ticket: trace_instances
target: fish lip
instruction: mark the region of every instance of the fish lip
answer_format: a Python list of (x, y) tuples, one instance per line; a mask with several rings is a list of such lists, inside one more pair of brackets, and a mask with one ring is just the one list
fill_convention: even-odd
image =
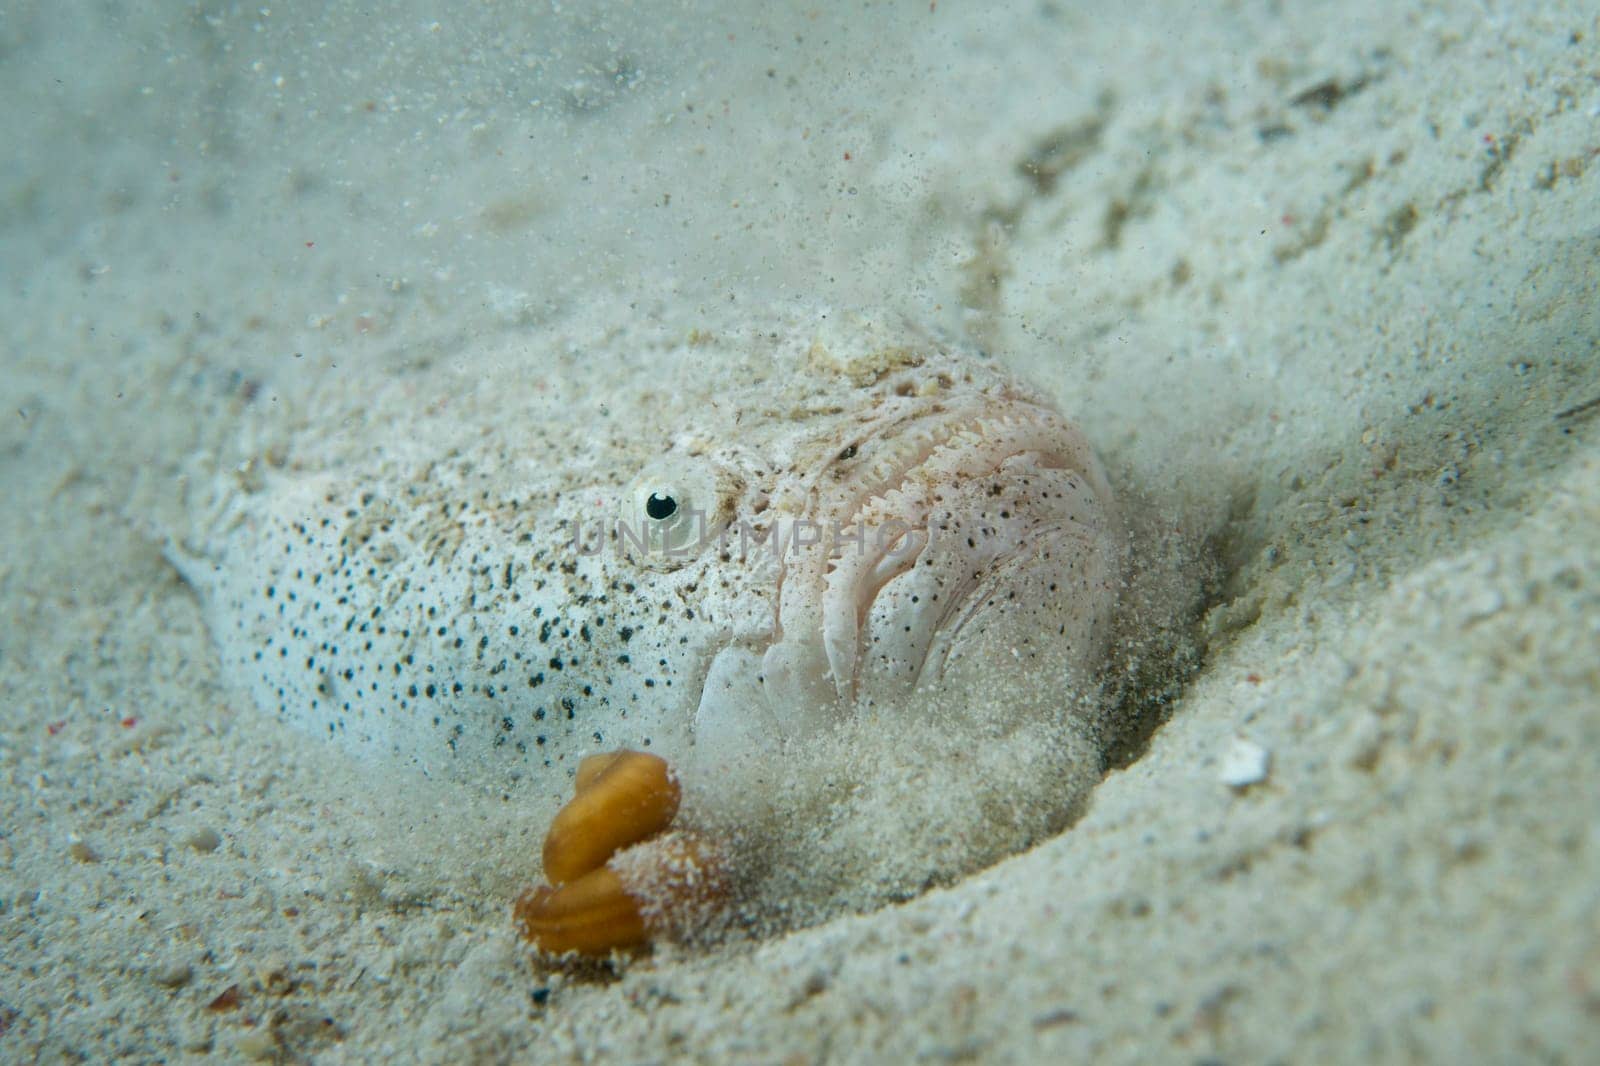
[[(782, 716), (809, 719), (811, 725), (838, 717), (860, 692), (865, 626), (878, 595), (936, 547), (930, 526), (939, 503), (976, 479), (995, 476), (1009, 462), (1028, 455), (1039, 470), (1062, 471), (1082, 479), (1088, 496), (1109, 524), (1115, 521), (1114, 503), (1104, 472), (1081, 432), (1049, 406), (1014, 390), (1001, 388), (969, 400), (915, 403), (856, 431), (810, 477), (802, 516), (838, 534), (853, 528), (857, 555), (814, 546), (804, 554), (781, 553), (774, 589), (772, 641), (763, 662), (769, 700)], [(893, 544), (880, 537), (876, 551), (865, 551), (868, 524), (898, 518), (921, 542), (887, 566)], [(962, 609), (979, 580), (977, 575), (952, 590), (931, 625), (930, 633), (940, 633), (960, 611), (963, 625), (973, 617), (973, 608)], [(911, 685), (921, 682), (928, 658), (916, 662)], [(992, 551), (986, 566), (1018, 555)], [(1089, 528), (1081, 534), (1091, 542), (1101, 531)]]

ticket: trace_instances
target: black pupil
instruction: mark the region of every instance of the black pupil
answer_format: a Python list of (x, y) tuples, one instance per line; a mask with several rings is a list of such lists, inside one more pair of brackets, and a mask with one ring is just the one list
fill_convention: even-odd
[(646, 513), (651, 519), (662, 520), (671, 516), (677, 509), (677, 504), (674, 498), (670, 496), (662, 496), (652, 493), (646, 502)]

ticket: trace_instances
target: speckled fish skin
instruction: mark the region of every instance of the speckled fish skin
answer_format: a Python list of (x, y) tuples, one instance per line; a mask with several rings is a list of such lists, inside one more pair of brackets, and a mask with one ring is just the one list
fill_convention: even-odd
[[(406, 373), (365, 398), (356, 390), (297, 428), (250, 484), (229, 484), (224, 505), (189, 542), (182, 568), (201, 591), (224, 665), (270, 713), (359, 754), (502, 790), (528, 783), (558, 793), (583, 754), (626, 746), (654, 750), (676, 760), (723, 760), (804, 737), (855, 708), (954, 685), (982, 687), (982, 670), (1038, 671), (1038, 706), (1059, 705), (1066, 672), (1092, 673), (1103, 653), (1121, 565), (1122, 533), (1102, 470), (1077, 429), (991, 364), (908, 329), (857, 316), (795, 311), (750, 330), (689, 330), (635, 326), (581, 341), (541, 338), (477, 355), (468, 366)], [(829, 540), (841, 524), (864, 532)]]

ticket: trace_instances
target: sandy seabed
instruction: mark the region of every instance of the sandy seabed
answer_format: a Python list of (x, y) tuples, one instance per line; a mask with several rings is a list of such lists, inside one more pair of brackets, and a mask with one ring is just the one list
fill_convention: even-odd
[[(0, 82), (9, 149), (0, 163), (3, 541), (0, 575), (0, 1060), (361, 1061), (1591, 1061), (1600, 1040), (1600, 32), (1592, 5), (1391, 3), (824, 5), (773, 15), (766, 5), (474, 5), (457, 14), (398, 2), (375, 12), (202, 4), (17, 6), (0, 16)], [(258, 712), (220, 670), (195, 598), (161, 550), (184, 517), (196, 456), (252, 455), (253, 434), (292, 424), (323, 391), (551, 338), (642, 315), (669, 322), (793, 299), (893, 308), (991, 351), (1052, 393), (1096, 441), (1119, 483), (1216, 555), (1221, 575), (1197, 632), (1204, 653), (1139, 758), (1110, 773), (1069, 831), (945, 890), (764, 942), (659, 952), (601, 981), (537, 965), (511, 935), (507, 901), (533, 869), (539, 830), (502, 804), (471, 803), (346, 757)]]

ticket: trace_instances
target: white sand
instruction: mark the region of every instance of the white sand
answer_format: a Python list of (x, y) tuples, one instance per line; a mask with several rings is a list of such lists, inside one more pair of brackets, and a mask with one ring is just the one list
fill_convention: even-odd
[[(1586, 1060), (1600, 1031), (1600, 406), (1561, 414), (1600, 396), (1600, 21), (1585, 4), (1180, 5), (958, 7), (948, 1), (760, 16), (675, 6), (669, 18), (587, 6), (475, 5), (466, 17), (398, 4), (382, 18), (172, 4), (154, 16), (81, 5), (0, 16), (0, 96), (10, 149), (0, 161), (3, 375), (0, 767), (0, 1060), (237, 1057), (330, 1061), (822, 1060)], [(969, 335), (1054, 391), (1099, 445), (1121, 484), (1189, 539), (1212, 538), (1226, 573), (1203, 627), (1208, 652), (1142, 757), (1107, 779), (1069, 832), (945, 891), (761, 944), (658, 954), (607, 983), (548, 973), (512, 939), (506, 906), (532, 864), (539, 827), (368, 773), (245, 705), (218, 669), (193, 596), (162, 559), (157, 537), (181, 515), (190, 456), (251, 454), (240, 428), (283, 421), (336, 376), (382, 377), (420, 358), (466, 359), (483, 338), (547, 338), (573, 318), (797, 297), (892, 307)], [(235, 985), (237, 1006), (206, 1008)]]

